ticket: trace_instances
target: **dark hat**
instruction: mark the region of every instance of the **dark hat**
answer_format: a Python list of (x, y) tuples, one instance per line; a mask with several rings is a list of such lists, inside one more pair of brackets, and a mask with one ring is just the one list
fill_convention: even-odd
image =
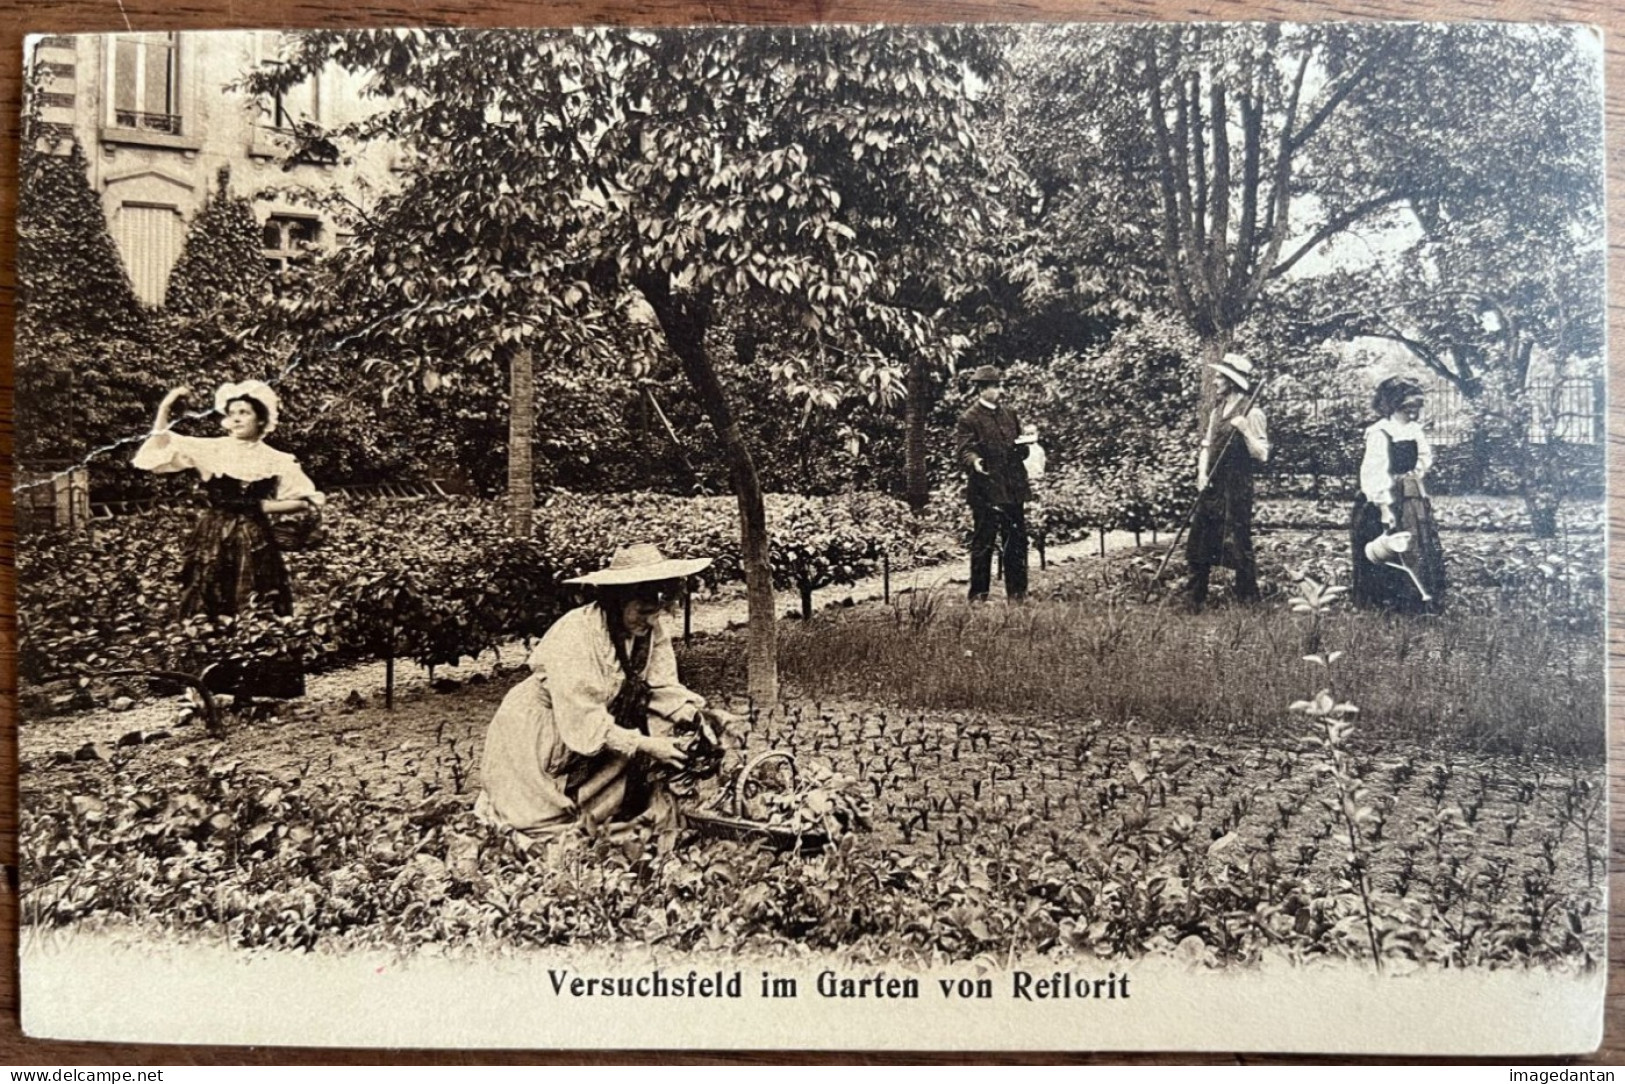
[(1424, 388), (1417, 380), (1403, 376), (1392, 376), (1382, 381), (1376, 388), (1373, 399), (1373, 412), (1380, 417), (1391, 415), (1407, 399), (1424, 396)]
[(980, 385), (985, 384), (1000, 384), (1003, 380), (1003, 373), (993, 365), (983, 365), (972, 373), (970, 379), (972, 384)]

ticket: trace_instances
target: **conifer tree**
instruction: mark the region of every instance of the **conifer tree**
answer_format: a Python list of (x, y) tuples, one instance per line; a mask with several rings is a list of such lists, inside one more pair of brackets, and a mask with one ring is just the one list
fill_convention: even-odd
[(149, 327), (149, 315), (137, 299), (107, 223), (101, 200), (91, 185), (85, 155), (77, 141), (60, 154), (60, 139), (40, 123), (36, 110), (25, 116), (19, 179), (16, 340), (17, 461), (26, 466), (58, 465), (112, 441), (142, 415), (150, 379), (139, 362), (121, 373), (117, 365), (141, 356)]
[(90, 184), (84, 151), (75, 139), (66, 156), (47, 149), (37, 135), (24, 141), (19, 191), (17, 313), (19, 337), (51, 331), (133, 335), (140, 331), (144, 315), (107, 225), (102, 203)]
[(230, 193), (230, 170), (224, 167), (218, 173), (216, 190), (190, 224), (181, 253), (169, 277), (164, 307), (167, 313), (203, 325), (211, 325), (219, 332), (236, 338), (255, 316), (267, 287), (268, 272), (261, 249), (260, 229), (248, 198)]

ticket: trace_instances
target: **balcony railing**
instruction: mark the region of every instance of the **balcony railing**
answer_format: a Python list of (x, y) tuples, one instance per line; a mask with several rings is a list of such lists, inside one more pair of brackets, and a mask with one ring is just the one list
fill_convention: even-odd
[(182, 134), (182, 117), (174, 114), (148, 113), (124, 110), (115, 110), (115, 123), (118, 127), (135, 129), (178, 136)]

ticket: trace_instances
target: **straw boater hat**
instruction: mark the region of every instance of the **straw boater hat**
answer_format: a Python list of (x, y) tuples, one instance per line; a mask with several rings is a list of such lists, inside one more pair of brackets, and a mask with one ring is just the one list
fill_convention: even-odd
[(684, 578), (700, 571), (712, 564), (712, 558), (667, 559), (654, 544), (640, 543), (618, 548), (607, 567), (601, 570), (564, 580), (565, 583), (599, 586), (617, 586)]
[(1251, 391), (1251, 381), (1254, 374), (1254, 366), (1246, 356), (1238, 353), (1226, 353), (1219, 363), (1210, 363), (1209, 367), (1230, 380), (1244, 391)]
[(251, 379), (243, 382), (222, 384), (215, 393), (214, 408), (219, 413), (224, 414), (229, 403), (234, 399), (245, 398), (256, 401), (266, 410), (266, 421), (261, 434), (268, 434), (277, 427), (279, 401), (275, 392), (263, 381)]
[(970, 378), (972, 385), (995, 384), (1003, 383), (1003, 375), (997, 367), (990, 365), (983, 365), (972, 373)]

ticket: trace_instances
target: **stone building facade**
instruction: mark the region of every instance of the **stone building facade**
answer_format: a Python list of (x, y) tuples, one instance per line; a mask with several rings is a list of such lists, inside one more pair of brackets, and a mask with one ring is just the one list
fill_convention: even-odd
[(232, 192), (253, 196), (267, 262), (278, 268), (344, 242), (343, 219), (320, 205), (320, 198), (340, 191), (352, 200), (395, 184), (395, 154), (389, 147), (373, 147), (349, 162), (315, 156), (291, 162), (293, 128), (306, 122), (329, 128), (362, 118), (369, 108), (358, 77), (332, 68), (273, 98), (253, 96), (236, 86), (253, 68), (276, 61), (286, 46), (286, 35), (278, 32), (154, 32), (32, 37), (26, 47), (40, 95), (41, 118), (57, 136), (77, 138), (85, 150), (93, 188), (100, 194), (110, 227), (138, 297), (147, 305), (162, 305), (170, 271), (179, 256), (187, 226), (214, 189), (220, 169), (229, 167)]

